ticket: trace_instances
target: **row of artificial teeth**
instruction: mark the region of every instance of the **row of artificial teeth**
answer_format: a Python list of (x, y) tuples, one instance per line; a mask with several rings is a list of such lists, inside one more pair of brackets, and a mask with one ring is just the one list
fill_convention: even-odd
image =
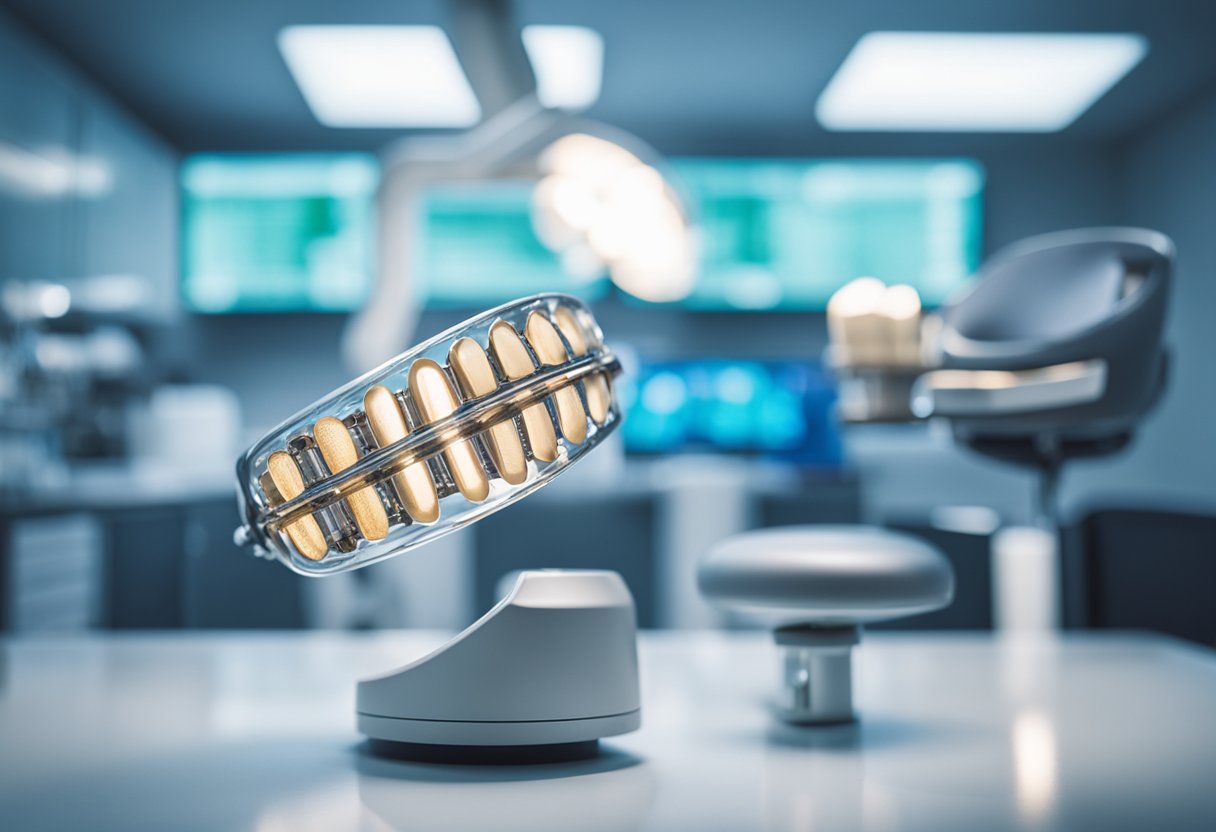
[[(500, 371), (496, 373), (486, 349), (470, 337), (459, 338), (448, 351), (450, 374), (437, 362), (429, 358), (415, 359), (408, 372), (408, 397), (418, 414), (418, 428), (451, 415), (462, 403), (486, 396), (499, 388), (499, 375), (508, 383), (525, 378), (544, 366), (559, 366), (588, 352), (588, 338), (572, 312), (561, 306), (555, 312), (556, 323), (538, 309), (527, 317), (524, 337), (503, 319), (490, 326), (488, 347)], [(323, 509), (290, 522), (284, 529), (297, 551), (311, 561), (325, 558), (333, 539), (344, 552), (354, 548), (353, 532), (370, 541), (388, 536), (391, 517), (376, 486), (368, 486), (347, 496), (339, 512)], [(526, 407), (521, 414), (522, 433), (511, 418), (492, 426), (481, 435), (497, 475), (512, 487), (527, 480), (529, 457), (544, 463), (559, 458), (558, 435), (545, 403)], [(587, 439), (588, 419), (601, 426), (607, 418), (612, 395), (606, 378), (598, 373), (584, 380), (585, 405), (574, 384), (559, 388), (550, 398), (562, 437), (576, 446)], [(409, 522), (434, 523), (440, 518), (440, 497), (432, 472), (425, 461), (410, 465), (392, 477), (387, 489), (398, 498)], [(362, 415), (375, 442), (366, 441), (368, 451), (403, 440), (409, 432), (402, 400), (384, 385), (373, 385), (364, 396)], [(441, 470), (450, 473), (455, 489), (471, 502), (481, 502), (489, 496), (490, 475), (471, 439), (460, 439), (443, 449)], [(348, 423), (326, 416), (313, 425), (312, 439), (330, 475), (353, 466), (361, 456)], [(294, 499), (306, 490), (305, 476), (296, 457), (288, 451), (275, 451), (267, 460), (268, 483), (263, 483), (272, 504)], [(354, 528), (341, 520), (353, 517)]]

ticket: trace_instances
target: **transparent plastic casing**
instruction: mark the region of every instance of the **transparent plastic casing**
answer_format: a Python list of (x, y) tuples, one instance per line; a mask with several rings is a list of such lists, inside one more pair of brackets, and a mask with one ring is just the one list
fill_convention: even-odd
[(544, 294), (512, 302), (449, 329), (336, 390), (278, 426), (241, 456), (236, 468), (245, 525), (237, 530), (236, 540), (304, 575), (324, 575), (356, 568), (403, 553), (478, 520), (538, 489), (591, 449), (616, 427), (620, 417), (611, 382), (620, 365), (604, 344), (601, 331), (583, 302), (567, 295)]

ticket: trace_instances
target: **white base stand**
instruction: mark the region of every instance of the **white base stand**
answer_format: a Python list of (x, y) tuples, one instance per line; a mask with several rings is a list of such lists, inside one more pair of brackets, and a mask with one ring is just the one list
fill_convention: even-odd
[(534, 746), (585, 743), (635, 730), (641, 723), (636, 651), (636, 616), (633, 600), (622, 578), (615, 572), (546, 570), (522, 572), (510, 594), (478, 621), (434, 653), (384, 676), (358, 683), (358, 729), (372, 739), (431, 746)]

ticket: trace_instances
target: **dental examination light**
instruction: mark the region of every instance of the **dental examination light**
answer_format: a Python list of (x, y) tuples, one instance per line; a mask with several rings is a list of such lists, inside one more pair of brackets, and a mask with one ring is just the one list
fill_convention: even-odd
[(375, 282), (368, 304), (352, 317), (343, 338), (343, 353), (350, 367), (363, 372), (400, 352), (411, 340), (419, 312), (415, 273), (419, 203), (424, 190), (435, 184), (506, 179), (537, 181), (533, 222), (540, 240), (559, 253), (563, 267), (574, 282), (607, 273), (621, 290), (650, 301), (674, 301), (690, 292), (696, 238), (678, 195), (662, 173), (657, 154), (633, 136), (569, 110), (546, 106), (534, 72), (505, 0), (455, 0), (450, 34), (455, 53), (477, 99), (483, 120), (472, 129), (452, 135), (407, 137), (380, 152), (382, 173), (378, 196)]
[(544, 175), (533, 193), (533, 224), (541, 241), (558, 253), (567, 272), (577, 277), (594, 277), (606, 271), (613, 283), (628, 294), (653, 303), (680, 300), (691, 292), (695, 276), (696, 250), (694, 235), (677, 193), (655, 166), (646, 163), (623, 145), (582, 132), (560, 137), (540, 155), (540, 168)]
[[(537, 490), (585, 455), (615, 429), (620, 419), (611, 379), (621, 368), (585, 305), (572, 297), (552, 294), (519, 300), (471, 319), (407, 351), (297, 413), (249, 449), (237, 464), (244, 521), (236, 540), (304, 575), (331, 575), (397, 556), (485, 517)], [(393, 752), (428, 758), (500, 759), (504, 750), (541, 749), (548, 760), (592, 752), (599, 738), (634, 730), (640, 723), (633, 600), (621, 577), (614, 572), (545, 570), (522, 573), (508, 596), (477, 622), (434, 653), (385, 676), (359, 683), (358, 725), (373, 741), (393, 743)]]

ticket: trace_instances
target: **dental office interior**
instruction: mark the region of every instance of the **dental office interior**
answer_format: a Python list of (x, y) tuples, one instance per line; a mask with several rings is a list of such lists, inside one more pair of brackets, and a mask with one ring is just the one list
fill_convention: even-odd
[[(0, 826), (9, 829), (1067, 829), (1215, 829), (1216, 702), (1216, 327), (1216, 7), (1201, 0), (860, 3), (465, 0), (314, 2), (0, 0)], [(543, 584), (553, 610), (586, 604), (592, 577), (628, 601), (640, 682), (640, 729), (604, 733), (594, 755), (507, 765), (485, 749), (517, 744), (454, 733), (405, 745), (464, 748), (458, 763), (387, 752), (355, 683), (423, 658), (457, 632), (488, 632)], [(455, 703), (452, 723), (486, 724), (476, 700), (557, 671), (540, 630), (495, 652), (423, 692)], [(413, 360), (408, 392), (389, 399), (397, 434), (331, 392), (385, 384)], [(445, 395), (430, 395), (414, 370), (451, 347)], [(516, 371), (489, 323), (505, 320), (527, 366)], [(587, 676), (628, 674), (586, 647)], [(439, 498), (434, 516), (411, 506), (420, 480)], [(472, 338), (486, 387), (456, 347)], [(512, 479), (508, 440), (528, 462)], [(490, 490), (473, 495), (462, 458)], [(325, 440), (319, 417), (351, 429)], [(365, 510), (392, 524), (378, 541)]]

